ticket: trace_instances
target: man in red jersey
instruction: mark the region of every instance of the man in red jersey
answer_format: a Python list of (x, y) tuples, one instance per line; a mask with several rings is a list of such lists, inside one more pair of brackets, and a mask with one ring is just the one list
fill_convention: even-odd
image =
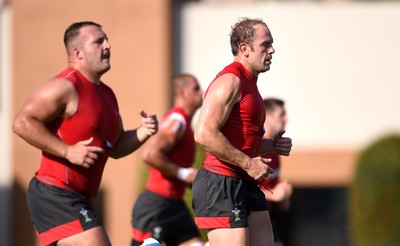
[(192, 116), (202, 104), (202, 97), (203, 93), (196, 78), (192, 75), (184, 74), (173, 78), (174, 106), (164, 117), (160, 124), (160, 128), (158, 132), (144, 147), (142, 154), (143, 159), (149, 167), (149, 176), (144, 191), (138, 198), (133, 208), (132, 227), (132, 245), (137, 246), (145, 239), (151, 237), (170, 245), (202, 246), (198, 230), (183, 199), (185, 189), (191, 185), (198, 170), (191, 168), (194, 161), (196, 148), (191, 124)]
[(111, 245), (110, 241), (98, 218), (94, 215), (91, 199), (97, 194), (107, 157), (118, 158), (128, 155), (140, 147), (149, 137), (157, 132), (158, 124), (156, 116), (147, 114), (141, 110), (141, 126), (133, 130), (124, 130), (119, 111), (117, 100), (111, 88), (101, 81), (101, 76), (110, 69), (110, 46), (107, 36), (99, 24), (92, 22), (77, 22), (68, 27), (64, 35), (64, 42), (68, 57), (68, 67), (60, 73), (42, 84), (24, 104), (17, 115), (13, 124), (13, 131), (30, 144), (42, 151), (42, 161), (39, 169), (30, 183), (27, 195), (28, 206), (35, 229), (43, 245)]
[[(280, 170), (281, 166), (280, 162), (280, 158), (278, 154), (274, 152), (270, 152), (261, 156), (272, 160), (268, 164), (275, 172), (266, 178), (263, 178), (259, 185), (265, 195), (268, 202), (268, 205), (273, 231), (275, 246), (283, 246), (284, 242), (283, 237), (279, 229), (279, 215), (278, 211), (287, 211), (290, 207), (290, 198), (292, 194), (292, 185), (286, 180), (280, 180)], [(283, 101), (276, 98), (267, 98), (263, 100), (266, 114), (266, 119), (264, 124), (265, 132), (264, 137), (269, 138), (273, 138), (285, 130), (287, 120), (287, 116)]]
[(195, 140), (206, 149), (206, 158), (193, 183), (193, 206), (195, 213), (195, 222), (201, 228), (208, 229), (208, 238), (211, 246), (228, 245), (273, 245), (273, 237), (266, 198), (257, 185), (263, 177), (267, 177), (273, 170), (267, 165), (270, 160), (258, 156), (271, 150), (283, 155), (289, 155), (292, 145), (291, 139), (280, 136), (276, 136), (276, 140), (263, 138), (265, 114), (263, 103), (256, 84), (258, 75), (269, 70), (274, 49), (272, 45), (273, 39), (267, 25), (260, 19), (253, 19), (245, 18), (233, 25), (230, 40), (234, 61), (222, 70), (208, 87), (195, 130)]

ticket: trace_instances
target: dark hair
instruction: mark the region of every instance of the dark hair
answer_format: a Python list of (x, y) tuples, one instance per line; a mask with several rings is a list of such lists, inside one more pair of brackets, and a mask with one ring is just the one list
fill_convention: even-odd
[(251, 45), (254, 39), (255, 31), (254, 26), (258, 24), (261, 24), (267, 26), (263, 20), (258, 18), (254, 19), (246, 18), (241, 18), (237, 23), (232, 26), (230, 37), (231, 51), (234, 56), (238, 54), (240, 44), (243, 43), (249, 44)]
[(71, 40), (75, 39), (79, 34), (80, 33), (80, 29), (85, 26), (96, 26), (100, 28), (102, 28), (103, 27), (99, 24), (91, 21), (85, 21), (81, 22), (77, 22), (70, 25), (66, 30), (64, 34), (64, 39), (63, 39), (65, 47), (66, 47), (68, 53), (68, 45), (70, 44)]
[(188, 83), (188, 79), (192, 78), (197, 81), (194, 75), (190, 74), (186, 73), (188, 74), (181, 74), (174, 77), (172, 83), (173, 81), (173, 92), (175, 96), (177, 92), (177, 91), (184, 87), (186, 87)]
[(272, 111), (275, 105), (277, 105), (281, 107), (284, 107), (284, 101), (280, 99), (274, 98), (267, 98), (263, 100), (265, 110), (268, 111)]

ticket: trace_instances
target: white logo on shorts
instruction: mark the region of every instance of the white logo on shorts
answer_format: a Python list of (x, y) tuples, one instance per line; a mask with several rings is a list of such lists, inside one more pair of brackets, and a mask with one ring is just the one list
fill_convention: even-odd
[(239, 222), (241, 221), (240, 217), (240, 213), (241, 209), (240, 211), (236, 206), (233, 211), (232, 209), (232, 214), (233, 212), (235, 219), (234, 217), (234, 222)]
[(88, 212), (86, 209), (82, 208), (80, 211), (80, 213), (85, 219), (85, 223), (91, 222), (92, 220), (90, 217), (89, 219)]
[(156, 239), (160, 239), (160, 236), (162, 229), (160, 226), (157, 226), (153, 228), (153, 234), (152, 236)]

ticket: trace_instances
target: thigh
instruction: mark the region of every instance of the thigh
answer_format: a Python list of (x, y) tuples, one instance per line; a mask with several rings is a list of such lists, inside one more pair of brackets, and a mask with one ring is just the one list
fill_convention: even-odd
[(217, 228), (219, 229), (215, 229), (209, 230), (207, 234), (210, 245), (215, 246), (224, 246), (228, 245), (233, 246), (243, 246), (248, 245), (249, 239), (249, 232), (248, 228)]
[(248, 219), (249, 223), (249, 237), (250, 245), (253, 246), (273, 246), (274, 242), (271, 222), (270, 221), (269, 213), (266, 209), (266, 211), (254, 211), (250, 214)]
[(101, 246), (111, 246), (111, 243), (105, 231), (102, 226), (98, 226), (93, 228), (63, 239), (59, 240), (57, 244), (59, 246), (94, 246), (92, 245)]

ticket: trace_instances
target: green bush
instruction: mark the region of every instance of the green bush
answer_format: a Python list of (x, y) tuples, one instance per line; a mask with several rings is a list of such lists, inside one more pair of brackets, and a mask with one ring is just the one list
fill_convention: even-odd
[(380, 139), (373, 143), (360, 153), (356, 164), (356, 168), (353, 181), (350, 188), (349, 195), (349, 217), (352, 245), (357, 246), (391, 246), (400, 245), (400, 234), (399, 230), (400, 226), (400, 135), (388, 135)]

